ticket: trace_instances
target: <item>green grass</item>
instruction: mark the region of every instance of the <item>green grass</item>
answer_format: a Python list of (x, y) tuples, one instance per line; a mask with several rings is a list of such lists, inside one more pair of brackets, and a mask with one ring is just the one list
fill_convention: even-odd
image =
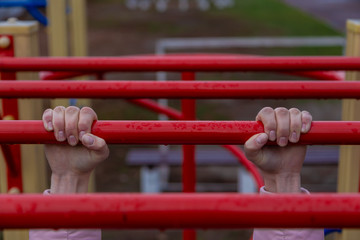
[(318, 36), (341, 35), (341, 33), (335, 30), (330, 26), (295, 8), (287, 5), (279, 0), (240, 0), (236, 2), (235, 7), (226, 9), (220, 11), (215, 9), (209, 12), (210, 14), (230, 17), (235, 21), (246, 21), (250, 27), (246, 31), (251, 31), (251, 35), (256, 35), (261, 36), (265, 35), (290, 36)]

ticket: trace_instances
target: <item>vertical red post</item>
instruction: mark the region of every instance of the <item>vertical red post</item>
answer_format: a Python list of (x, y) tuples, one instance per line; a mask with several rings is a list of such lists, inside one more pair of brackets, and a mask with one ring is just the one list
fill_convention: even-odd
[[(4, 145), (1, 147), (4, 154), (4, 157), (7, 164), (7, 181), (8, 191), (13, 192), (22, 192), (23, 190), (22, 182), (21, 163), (21, 158), (20, 145)], [(7, 120), (16, 120), (19, 118), (18, 113), (18, 104), (17, 99), (2, 99), (2, 119)], [(4, 35), (0, 35), (0, 57), (14, 57), (14, 41), (12, 36)], [(0, 80), (16, 80), (16, 72), (0, 72)]]
[[(195, 145), (183, 145), (183, 153), (182, 174), (183, 192), (187, 193), (196, 192), (196, 173), (195, 150)], [(195, 100), (191, 99), (181, 99), (181, 103), (183, 118), (185, 120), (196, 120), (196, 113)], [(185, 229), (183, 232), (183, 240), (196, 240), (196, 234), (195, 230), (189, 229)], [(182, 72), (182, 81), (195, 81), (195, 72)]]

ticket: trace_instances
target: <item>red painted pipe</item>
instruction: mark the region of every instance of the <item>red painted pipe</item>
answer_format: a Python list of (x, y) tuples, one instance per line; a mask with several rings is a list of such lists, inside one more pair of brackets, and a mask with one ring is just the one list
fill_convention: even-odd
[[(196, 192), (196, 162), (195, 157), (196, 145), (182, 145), (183, 152), (182, 175), (182, 187), (183, 187), (182, 191), (186, 193)], [(185, 120), (196, 120), (196, 101), (193, 99), (181, 99), (181, 106), (183, 118)], [(196, 231), (193, 229), (184, 229), (183, 234), (183, 240), (196, 240)], [(182, 81), (195, 81), (197, 75), (193, 72), (182, 72)]]
[[(217, 144), (244, 144), (247, 139), (253, 135), (264, 131), (261, 123), (253, 121), (96, 121), (91, 132), (103, 138), (110, 144)], [(326, 122), (314, 121), (310, 133), (302, 135), (299, 144), (338, 145), (355, 144), (360, 144), (360, 122), (342, 121), (324, 121)], [(4, 121), (0, 121), (0, 143), (56, 143), (53, 134), (44, 130), (42, 121), (36, 120), (28, 120)]]
[(151, 81), (48, 81), (2, 81), (0, 85), (0, 98), (69, 98), (73, 97), (78, 98), (196, 98), (200, 99), (209, 98), (230, 98), (245, 99), (254, 98), (291, 99), (296, 98), (300, 99), (311, 98), (319, 99), (326, 98), (360, 98), (360, 82), (330, 81), (325, 81), (321, 82), (315, 81), (204, 81), (192, 82), (171, 81), (167, 82)]
[(207, 71), (211, 72), (216, 71), (315, 71), (322, 70), (326, 71), (343, 70), (360, 70), (360, 58), (352, 57), (329, 56), (323, 57), (302, 56), (300, 57), (255, 57), (223, 56), (219, 55), (217, 56), (151, 56), (129, 57), (95, 57), (79, 58), (75, 57), (67, 58), (44, 58), (46, 57), (26, 58), (0, 59), (0, 71), (82, 71), (86, 72), (109, 71), (113, 71), (117, 72), (122, 71), (130, 72), (149, 71)]
[(212, 228), (250, 228), (255, 227), (278, 228), (312, 228), (335, 227), (360, 227), (360, 194), (323, 194), (303, 195), (299, 194), (268, 196), (232, 194), (183, 194), (176, 194), (147, 195), (137, 194), (56, 195), (52, 196), (30, 195), (0, 195), (0, 228), (116, 228), (120, 229), (133, 228), (153, 228), (157, 229), (178, 228), (201, 228), (205, 229)]
[[(182, 177), (183, 192), (196, 192), (196, 174), (195, 145), (185, 145), (182, 147), (183, 151)], [(181, 99), (181, 107), (184, 120), (196, 120), (196, 105), (195, 100), (191, 99)], [(190, 81), (195, 81), (196, 76), (194, 72), (182, 72), (182, 81), (185, 82)], [(188, 238), (183, 237), (184, 240), (191, 240), (195, 239), (195, 233), (190, 233)]]

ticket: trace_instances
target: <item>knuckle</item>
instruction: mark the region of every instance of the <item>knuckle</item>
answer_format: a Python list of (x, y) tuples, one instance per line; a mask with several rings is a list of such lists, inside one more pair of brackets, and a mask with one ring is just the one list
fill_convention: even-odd
[(299, 109), (295, 108), (290, 108), (292, 109), (289, 109), (290, 114), (295, 115), (297, 115), (301, 113)]
[(289, 110), (283, 107), (279, 107), (275, 109), (275, 112), (279, 115), (285, 115), (289, 113)]
[(302, 119), (306, 121), (312, 121), (312, 115), (307, 111), (302, 111)]
[(63, 106), (58, 106), (54, 108), (54, 112), (59, 113), (63, 112), (65, 109), (65, 107)]
[(272, 114), (274, 111), (274, 109), (270, 107), (264, 107), (260, 112), (264, 114)]
[(81, 108), (80, 112), (81, 114), (92, 115), (96, 115), (93, 109), (89, 107), (85, 107)]
[(75, 113), (79, 112), (80, 109), (78, 107), (74, 106), (70, 106), (66, 108), (65, 112), (68, 114), (77, 114)]
[(52, 113), (53, 110), (49, 108), (47, 109), (43, 112), (43, 117), (50, 117)]

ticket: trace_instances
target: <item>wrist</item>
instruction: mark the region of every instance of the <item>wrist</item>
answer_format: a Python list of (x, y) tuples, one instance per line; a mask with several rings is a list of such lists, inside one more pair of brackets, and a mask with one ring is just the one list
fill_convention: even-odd
[(275, 193), (300, 193), (301, 191), (301, 180), (300, 173), (294, 173), (290, 172), (292, 173), (286, 173), (268, 174), (264, 174), (265, 190)]
[(51, 179), (51, 183), (50, 192), (52, 194), (83, 193), (87, 193), (88, 191), (88, 186), (89, 182), (90, 174), (83, 175), (69, 174), (56, 174), (52, 173)]

